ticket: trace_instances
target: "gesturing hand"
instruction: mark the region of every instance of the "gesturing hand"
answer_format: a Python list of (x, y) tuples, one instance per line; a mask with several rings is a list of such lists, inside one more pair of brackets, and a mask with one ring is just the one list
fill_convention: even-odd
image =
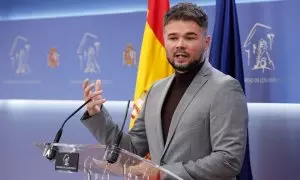
[[(86, 79), (83, 84), (84, 94), (84, 101), (89, 101), (87, 100), (91, 99), (93, 100), (86, 105), (89, 115), (92, 116), (99, 112), (103, 103), (107, 102), (105, 101), (107, 100), (102, 97), (103, 92), (102, 88), (102, 84), (101, 80), (96, 80), (96, 83), (89, 84), (89, 80), (87, 79)], [(95, 86), (95, 90), (94, 92), (92, 91)]]

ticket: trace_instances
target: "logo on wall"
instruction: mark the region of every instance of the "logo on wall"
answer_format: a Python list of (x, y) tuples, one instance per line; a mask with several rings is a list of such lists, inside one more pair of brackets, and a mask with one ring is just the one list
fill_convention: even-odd
[(29, 73), (31, 72), (29, 64), (29, 52), (31, 47), (26, 38), (21, 36), (17, 36), (14, 40), (9, 55), (12, 62), (12, 66), (15, 71), (16, 74), (24, 74)]
[(48, 66), (52, 68), (55, 68), (59, 66), (60, 55), (57, 51), (56, 48), (50, 48), (48, 56)]
[(270, 70), (275, 70), (275, 65), (273, 60), (271, 56), (272, 48), (275, 36), (275, 35), (272, 30), (272, 28), (266, 25), (258, 23), (256, 23), (252, 28), (250, 31), (244, 44), (244, 49), (247, 54), (247, 66), (251, 68), (251, 70), (259, 70), (264, 73), (265, 71)]
[(123, 53), (123, 64), (128, 66), (130, 67), (134, 65), (136, 65), (136, 53), (134, 49), (133, 48), (132, 44), (128, 44), (126, 47), (124, 52)]
[(98, 63), (99, 57), (100, 43), (97, 36), (93, 34), (89, 33), (85, 33), (82, 38), (78, 47), (77, 52), (80, 62), (80, 69), (83, 70), (84, 73), (95, 73), (100, 72), (100, 67)]
[(279, 79), (275, 77), (271, 77), (272, 72), (276, 71), (276, 61), (274, 61), (272, 54), (275, 35), (271, 27), (260, 23), (256, 23), (250, 30), (245, 41), (243, 45), (244, 50), (246, 54), (246, 64), (248, 68), (249, 66), (247, 77), (245, 77), (245, 83), (276, 83)]

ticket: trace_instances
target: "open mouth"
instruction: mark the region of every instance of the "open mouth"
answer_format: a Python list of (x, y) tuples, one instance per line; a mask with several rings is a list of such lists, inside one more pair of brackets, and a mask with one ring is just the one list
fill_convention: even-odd
[(189, 56), (185, 53), (176, 53), (175, 56), (177, 58), (185, 58)]

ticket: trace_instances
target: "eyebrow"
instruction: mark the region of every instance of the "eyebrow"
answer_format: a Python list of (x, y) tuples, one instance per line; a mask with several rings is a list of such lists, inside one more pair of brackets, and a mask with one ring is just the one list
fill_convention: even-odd
[(174, 36), (178, 34), (176, 33), (172, 33), (168, 34), (168, 36)]
[(193, 32), (189, 32), (184, 35), (191, 36), (189, 35), (199, 36), (195, 33)]
[[(185, 33), (184, 36), (197, 36), (199, 35), (193, 32), (187, 32), (189, 33)], [(168, 34), (168, 36), (173, 36), (178, 35), (178, 33), (174, 33), (176, 32)]]

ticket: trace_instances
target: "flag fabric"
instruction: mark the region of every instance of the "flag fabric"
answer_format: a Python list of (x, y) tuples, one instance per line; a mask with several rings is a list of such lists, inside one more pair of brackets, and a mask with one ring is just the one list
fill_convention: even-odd
[(158, 80), (168, 76), (174, 72), (172, 66), (168, 62), (166, 57), (166, 53), (164, 48), (163, 35), (163, 19), (165, 14), (169, 8), (169, 0), (148, 0), (148, 6), (146, 23), (144, 31), (143, 39), (140, 54), (136, 83), (134, 98), (134, 104), (129, 127), (130, 129), (134, 124), (135, 120), (143, 104), (143, 98), (153, 83)]
[[(243, 68), (241, 46), (239, 30), (238, 19), (236, 7), (235, 0), (216, 0), (216, 10), (215, 25), (213, 33), (212, 41), (210, 49), (209, 58), (211, 63), (214, 67), (222, 72), (231, 76), (239, 81), (245, 93), (244, 75)], [(244, 160), (241, 171), (237, 178), (239, 180), (253, 180), (250, 160), (249, 145), (248, 136), (247, 141), (246, 152)]]

